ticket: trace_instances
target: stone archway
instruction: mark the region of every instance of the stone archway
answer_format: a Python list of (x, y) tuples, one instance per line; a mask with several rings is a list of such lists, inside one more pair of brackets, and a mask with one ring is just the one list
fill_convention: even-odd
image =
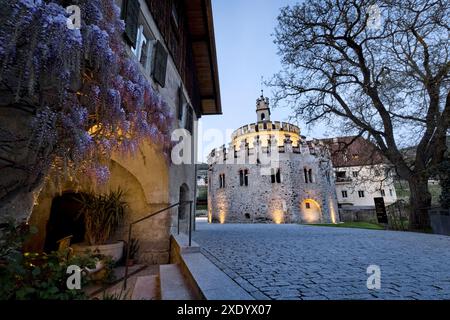
[[(62, 190), (80, 190), (88, 192), (103, 193), (120, 188), (125, 192), (125, 200), (129, 205), (123, 224), (119, 229), (113, 240), (126, 240), (127, 236), (129, 223), (135, 221), (167, 206), (169, 197), (169, 175), (168, 162), (158, 148), (154, 145), (146, 143), (139, 146), (139, 152), (132, 155), (115, 155), (109, 164), (110, 178), (106, 185), (98, 186), (88, 182), (75, 186), (70, 183), (61, 187)], [(170, 212), (166, 212), (134, 226), (133, 237), (140, 240), (139, 260), (148, 264), (169, 263), (170, 235)], [(49, 182), (41, 191), (32, 212), (29, 223), (38, 228), (38, 233), (32, 237), (27, 245), (28, 250), (38, 252), (43, 250), (46, 239), (46, 225), (50, 217), (53, 200), (61, 194)]]
[(304, 223), (321, 223), (322, 211), (321, 207), (318, 202), (313, 199), (306, 199), (300, 204), (301, 220)]
[(53, 198), (51, 205), (50, 215), (47, 223), (46, 230), (44, 249), (45, 252), (57, 251), (57, 241), (68, 236), (71, 236), (71, 243), (80, 243), (84, 241), (85, 230), (84, 217), (80, 215), (81, 204), (79, 201), (81, 194), (73, 192), (66, 192)]
[[(188, 232), (187, 227), (189, 216), (189, 204), (181, 204), (178, 208), (178, 216), (180, 223), (180, 230), (183, 231)], [(190, 192), (189, 188), (187, 184), (184, 183), (180, 186), (179, 191), (179, 201), (182, 202), (191, 200), (190, 197)]]

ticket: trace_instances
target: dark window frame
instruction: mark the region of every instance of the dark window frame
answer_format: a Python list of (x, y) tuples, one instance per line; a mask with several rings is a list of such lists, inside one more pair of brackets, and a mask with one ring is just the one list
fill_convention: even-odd
[(139, 25), (140, 5), (139, 0), (124, 0), (122, 4), (121, 17), (123, 21), (124, 19), (125, 24), (124, 37), (126, 41), (134, 48), (136, 48), (137, 35), (138, 31)]

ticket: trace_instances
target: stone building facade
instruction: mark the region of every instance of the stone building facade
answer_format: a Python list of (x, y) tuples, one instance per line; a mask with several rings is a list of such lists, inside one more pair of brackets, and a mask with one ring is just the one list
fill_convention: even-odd
[(391, 205), (397, 201), (397, 196), (394, 183), (395, 169), (392, 165), (377, 149), (371, 142), (362, 137), (356, 136), (349, 136), (320, 140), (330, 149), (336, 180), (336, 190), (339, 208), (360, 210), (363, 209), (375, 209), (374, 198), (383, 198), (386, 205)]
[(250, 223), (260, 222), (287, 223), (338, 223), (338, 213), (332, 162), (327, 147), (317, 140), (307, 141), (305, 137), (300, 135), (300, 128), (289, 123), (270, 120), (269, 100), (262, 95), (257, 101), (257, 122), (239, 128), (232, 135), (230, 146), (212, 150), (208, 159), (208, 218), (210, 222), (225, 223), (229, 222)]
[[(171, 130), (182, 129), (189, 140), (189, 145), (193, 151), (197, 142), (197, 122), (202, 115), (221, 114), (220, 93), (218, 75), (211, 0), (116, 0), (117, 4), (124, 14), (124, 18), (129, 34), (124, 35), (128, 53), (140, 63), (140, 70), (165, 102), (175, 118)], [(128, 227), (130, 223), (177, 202), (195, 199), (195, 167), (196, 160), (194, 151), (189, 163), (175, 164), (163, 156), (160, 146), (151, 142), (144, 142), (136, 154), (125, 156), (116, 153), (109, 162), (110, 178), (106, 185), (98, 186), (89, 181), (81, 185), (68, 182), (60, 188), (55, 188), (50, 181), (39, 190), (28, 222), (40, 231), (32, 238), (28, 245), (28, 250), (40, 252), (45, 249), (45, 245), (49, 238), (49, 230), (56, 230), (59, 238), (73, 234), (67, 231), (59, 230), (61, 224), (69, 225), (73, 222), (68, 210), (55, 210), (71, 206), (71, 195), (81, 192), (102, 193), (119, 188), (125, 191), (125, 200), (128, 205), (125, 216), (125, 220), (114, 238), (119, 241), (127, 239)], [(183, 208), (173, 208), (135, 226), (132, 236), (141, 242), (138, 258), (141, 263), (154, 264), (169, 263), (170, 233), (177, 229), (178, 215), (182, 215), (182, 227), (189, 225)], [(57, 202), (66, 202), (67, 205), (56, 207)]]

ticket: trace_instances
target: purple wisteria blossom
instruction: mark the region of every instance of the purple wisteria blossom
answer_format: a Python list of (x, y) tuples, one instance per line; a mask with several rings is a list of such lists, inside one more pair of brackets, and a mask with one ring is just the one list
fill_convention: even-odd
[(95, 177), (100, 181), (106, 181), (109, 175), (105, 164), (113, 152), (134, 153), (142, 141), (147, 140), (160, 144), (165, 155), (170, 153), (171, 144), (169, 130), (173, 118), (165, 103), (144, 76), (140, 73), (137, 63), (127, 55), (123, 41), (124, 23), (120, 18), (120, 10), (113, 0), (82, 0), (77, 3), (81, 10), (82, 26), (80, 30), (70, 30), (66, 25), (68, 15), (60, 0), (11, 0), (2, 4), (0, 16), (2, 23), (0, 30), (0, 81), (10, 90), (16, 102), (27, 100), (36, 109), (33, 129), (33, 147), (51, 150), (47, 155), (48, 159), (38, 162), (33, 170), (44, 170), (51, 166), (57, 171), (70, 169)]

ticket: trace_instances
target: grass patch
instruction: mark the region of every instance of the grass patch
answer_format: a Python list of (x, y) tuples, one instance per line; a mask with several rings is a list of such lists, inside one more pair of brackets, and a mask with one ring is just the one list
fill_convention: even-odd
[(375, 223), (363, 222), (343, 222), (345, 223), (331, 224), (309, 224), (307, 225), (320, 226), (328, 227), (347, 228), (357, 228), (362, 229), (381, 230), (385, 230), (385, 227), (381, 225)]

